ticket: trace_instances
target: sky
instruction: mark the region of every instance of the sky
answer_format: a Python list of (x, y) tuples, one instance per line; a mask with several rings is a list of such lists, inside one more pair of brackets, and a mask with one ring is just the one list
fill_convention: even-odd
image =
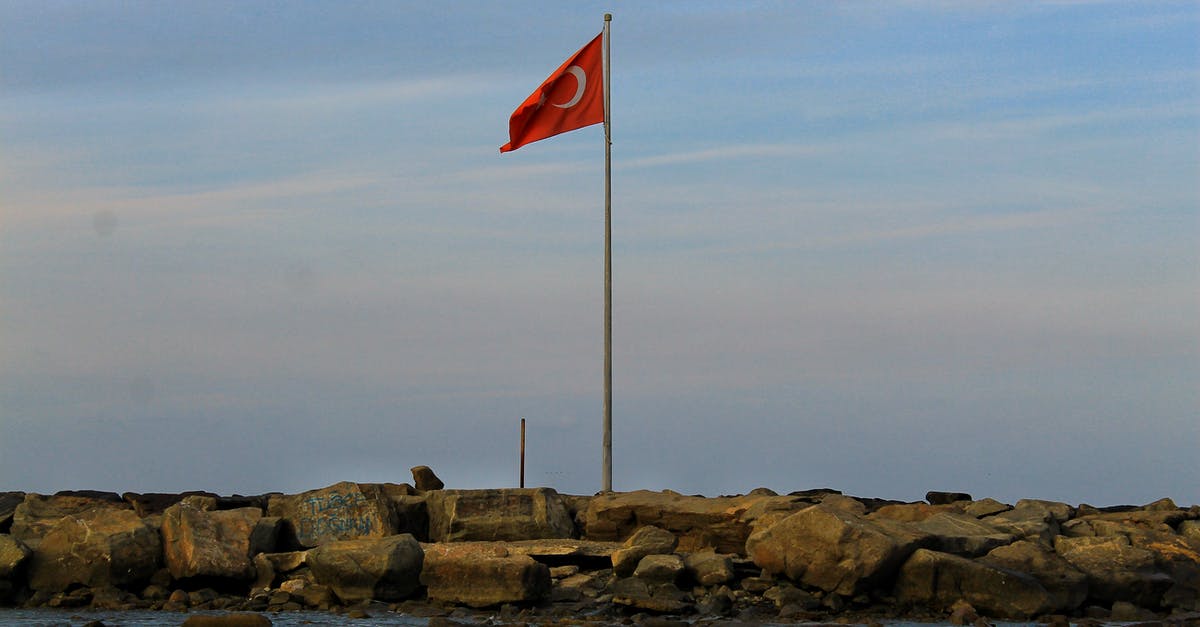
[(612, 12), (613, 487), (715, 495), (828, 487), (858, 496), (917, 501), (934, 489), (1011, 502), (1027, 497), (1097, 505), (1200, 502), (1200, 4), (1193, 2), (444, 2), (104, 1), (0, 1), (0, 490), (298, 492), (342, 481), (409, 482), (412, 466), (429, 465), (452, 489), (517, 486), (520, 418), (528, 420), (526, 483), (581, 495), (601, 490), (604, 135), (596, 125), (500, 154), (511, 112), (566, 58), (601, 31), (604, 12)]

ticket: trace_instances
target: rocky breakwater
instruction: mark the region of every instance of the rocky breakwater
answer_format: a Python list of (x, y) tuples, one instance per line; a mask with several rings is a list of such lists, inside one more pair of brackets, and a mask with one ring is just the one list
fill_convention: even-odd
[(651, 615), (728, 618), (749, 622), (856, 620), (864, 622), (886, 618), (948, 619), (963, 624), (984, 619), (1200, 622), (1200, 507), (1181, 508), (1167, 499), (1139, 507), (1097, 507), (1033, 500), (1007, 504), (958, 493), (930, 492), (925, 502), (909, 503), (846, 496), (829, 489), (779, 494), (761, 489), (745, 495), (712, 498), (646, 491), (585, 496), (562, 495), (550, 489), (447, 490), (428, 467), (416, 467), (413, 485), (341, 483), (299, 494), (228, 498), (208, 493), (154, 495), (75, 492), (52, 495), (0, 493), (0, 605), (122, 609), (275, 611), (317, 609), (341, 612), (396, 611), (469, 620), (479, 608), (517, 622), (566, 617), (604, 622)]

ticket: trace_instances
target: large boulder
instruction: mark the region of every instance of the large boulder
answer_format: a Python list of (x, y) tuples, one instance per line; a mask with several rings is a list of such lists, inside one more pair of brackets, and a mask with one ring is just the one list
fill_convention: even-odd
[(1049, 596), (1050, 611), (1056, 613), (1070, 613), (1082, 605), (1088, 594), (1087, 577), (1058, 554), (1041, 544), (1023, 540), (994, 549), (985, 556), (979, 558), (979, 562), (993, 566), (1029, 574), (1039, 581)]
[(278, 524), (279, 518), (264, 518), (260, 509), (248, 508), (220, 511), (205, 511), (186, 500), (168, 508), (163, 515), (161, 531), (166, 566), (174, 579), (207, 576), (234, 579), (252, 579), (256, 573), (253, 560), (255, 554), (274, 550), (272, 532)]
[(1021, 499), (1012, 509), (980, 519), (1003, 532), (1011, 534), (1017, 538), (1039, 542), (1047, 546), (1052, 546), (1055, 536), (1059, 535), (1061, 528), (1060, 526), (1071, 518), (1073, 511), (1071, 507), (1065, 503), (1028, 499)]
[(130, 509), (111, 509), (97, 508), (61, 518), (48, 528), (29, 561), (29, 585), (36, 591), (61, 592), (76, 584), (94, 588), (109, 586), (119, 587), (148, 580), (158, 569), (162, 548), (159, 532)]
[(550, 488), (531, 488), (527, 489), (453, 490), (440, 490), (429, 492), (426, 503), (429, 517), (429, 536), (432, 542), (489, 541), (510, 541), (555, 538), (570, 538), (576, 535), (573, 521), (558, 493)]
[(419, 588), (424, 556), (423, 547), (409, 534), (400, 534), (387, 537), (329, 542), (308, 551), (305, 560), (317, 582), (330, 587), (341, 601), (348, 604), (367, 600), (396, 601), (407, 598)]
[(510, 554), (504, 544), (488, 542), (426, 544), (425, 562), (420, 579), (426, 587), (427, 597), (433, 601), (460, 604), (478, 608), (511, 603), (535, 603), (546, 597), (551, 589), (551, 579), (548, 567), (528, 556)]
[(934, 542), (933, 548), (939, 551), (970, 557), (980, 556), (998, 547), (1015, 542), (1015, 537), (971, 516), (946, 512), (942, 512), (930, 516), (923, 520), (913, 523), (914, 527), (933, 536)]
[(1043, 614), (1052, 607), (1048, 593), (1040, 583), (1031, 575), (941, 552), (919, 549), (913, 553), (900, 569), (895, 585), (894, 594), (900, 603), (923, 605), (939, 610), (947, 610), (959, 600), (964, 600), (983, 613), (991, 616), (1015, 619), (1025, 619)]
[(1094, 604), (1107, 605), (1120, 601), (1129, 602), (1141, 607), (1155, 608), (1160, 606), (1163, 595), (1174, 583), (1171, 577), (1160, 569), (1153, 551), (1132, 546), (1128, 538), (1123, 536), (1099, 537), (1074, 537), (1058, 536), (1055, 543), (1055, 551), (1074, 567), (1085, 574), (1088, 580), (1089, 598)]
[(809, 505), (802, 496), (775, 496), (759, 493), (742, 496), (708, 498), (682, 495), (671, 492), (644, 491), (604, 494), (593, 497), (588, 504), (586, 530), (588, 539), (603, 541), (623, 541), (641, 527), (654, 526), (670, 531), (679, 539), (678, 550), (688, 552), (709, 549), (720, 553), (743, 554), (747, 539), (753, 531), (766, 527)]
[(73, 516), (93, 517), (102, 516), (103, 512), (132, 511), (131, 505), (122, 501), (92, 496), (64, 495), (47, 496), (33, 493), (25, 494), (22, 502), (14, 508), (10, 534), (28, 547), (36, 550), (43, 537), (64, 517)]
[(396, 534), (398, 530), (394, 511), (389, 499), (388, 491), (384, 485), (343, 482), (331, 486), (294, 495), (271, 495), (268, 500), (267, 514), (282, 518), (281, 542), (289, 548), (308, 548), (335, 541), (366, 538), (380, 538)]
[(794, 581), (846, 596), (854, 596), (890, 579), (902, 563), (917, 549), (930, 544), (930, 536), (903, 524), (885, 520), (872, 520), (841, 510), (815, 505), (794, 514), (770, 527), (751, 536), (746, 543), (746, 552), (755, 564), (774, 575), (783, 575)]

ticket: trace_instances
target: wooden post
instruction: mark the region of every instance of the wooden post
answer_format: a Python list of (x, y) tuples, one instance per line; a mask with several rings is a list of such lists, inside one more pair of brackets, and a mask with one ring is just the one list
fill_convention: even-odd
[(520, 467), (519, 484), (520, 488), (525, 488), (525, 453), (526, 431), (526, 421), (523, 417), (520, 422)]

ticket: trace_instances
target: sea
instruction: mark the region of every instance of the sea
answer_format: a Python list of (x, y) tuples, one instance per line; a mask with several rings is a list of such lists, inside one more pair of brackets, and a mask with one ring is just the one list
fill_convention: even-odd
[[(41, 627), (81, 627), (98, 620), (108, 627), (178, 627), (192, 614), (220, 614), (224, 612), (198, 612), (183, 614), (146, 610), (112, 611), (0, 608), (0, 626)], [(267, 614), (275, 627), (344, 627), (426, 627), (429, 619), (393, 612), (373, 612), (366, 618), (355, 618), (318, 611), (298, 611)], [(454, 618), (456, 622), (479, 625), (497, 625), (512, 624), (497, 617), (481, 614), (470, 618)], [(949, 623), (931, 622), (927, 623), (883, 620), (885, 627), (949, 627)], [(1037, 623), (1002, 622), (994, 623), (995, 627), (1036, 627)], [(765, 627), (777, 625), (802, 626), (806, 623), (760, 623)], [(546, 625), (563, 625), (559, 619), (547, 619)], [(720, 625), (721, 621), (703, 620), (703, 625)], [(1105, 625), (1116, 627), (1126, 623), (1110, 622)], [(747, 625), (743, 621), (730, 620), (730, 624)], [(589, 627), (599, 625), (594, 622), (585, 622)], [(811, 623), (827, 627), (831, 623)]]

